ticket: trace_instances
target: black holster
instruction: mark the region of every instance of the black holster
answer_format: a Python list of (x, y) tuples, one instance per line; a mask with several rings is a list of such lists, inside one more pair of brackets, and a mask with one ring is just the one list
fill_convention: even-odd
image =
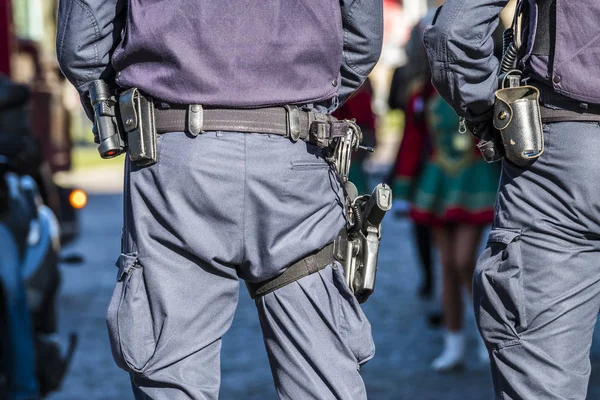
[[(360, 303), (364, 303), (374, 291), (381, 234), (381, 222), (387, 211), (391, 210), (392, 202), (392, 195), (391, 188), (384, 184), (378, 184), (370, 195), (364, 195), (357, 197), (349, 193), (349, 199), (352, 203), (348, 211), (352, 214), (353, 226), (341, 229), (333, 244), (334, 257), (343, 265), (346, 283)], [(347, 186), (354, 188), (345, 192), (357, 192), (353, 184), (347, 181)]]
[(148, 166), (157, 163), (157, 133), (155, 124), (154, 105), (153, 101), (142, 95), (137, 88), (132, 88), (120, 94), (119, 105), (122, 123), (127, 137), (127, 149), (130, 160), (139, 166)]
[(496, 91), (495, 97), (493, 125), (500, 133), (501, 138), (506, 158), (517, 165), (524, 166), (541, 155), (544, 149), (544, 142), (539, 99), (539, 90), (532, 86), (519, 86), (500, 89)]

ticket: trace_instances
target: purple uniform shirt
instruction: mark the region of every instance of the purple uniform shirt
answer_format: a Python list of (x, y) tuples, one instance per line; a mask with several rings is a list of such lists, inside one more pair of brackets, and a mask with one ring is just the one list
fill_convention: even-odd
[(220, 1), (198, 0), (129, 0), (127, 5), (124, 0), (61, 0), (58, 15), (57, 55), (63, 73), (84, 95), (91, 80), (102, 78), (115, 82), (123, 88), (136, 87), (159, 100), (183, 104), (195, 103), (227, 107), (260, 107), (272, 105), (317, 103), (324, 102), (331, 109), (346, 99), (365, 79), (377, 61), (381, 50), (383, 25), (382, 0), (226, 0)]

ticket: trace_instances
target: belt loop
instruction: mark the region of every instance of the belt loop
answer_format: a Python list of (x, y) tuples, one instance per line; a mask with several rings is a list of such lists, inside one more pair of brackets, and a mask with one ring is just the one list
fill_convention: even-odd
[(136, 102), (138, 99), (139, 93), (137, 88), (131, 88), (121, 94), (119, 100), (119, 107), (125, 131), (128, 132), (132, 131), (137, 128), (139, 124), (139, 120), (137, 111)]
[(286, 112), (287, 126), (287, 130), (288, 130), (287, 134), (293, 142), (299, 141), (301, 128), (300, 127), (300, 115), (298, 106), (289, 105), (285, 105)]
[(309, 112), (309, 142), (319, 147), (324, 148), (330, 145), (331, 122), (331, 116), (319, 113), (313, 112)]
[(193, 104), (188, 107), (188, 130), (191, 135), (195, 137), (200, 133), (204, 132), (203, 127), (203, 109), (201, 105), (197, 104)]

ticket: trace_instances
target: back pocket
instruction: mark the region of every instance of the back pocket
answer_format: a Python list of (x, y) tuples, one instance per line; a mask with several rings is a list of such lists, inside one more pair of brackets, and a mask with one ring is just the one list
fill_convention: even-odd
[(153, 321), (144, 278), (144, 271), (135, 253), (122, 253), (116, 263), (119, 268), (118, 281), (114, 290), (107, 314), (107, 324), (110, 342), (114, 360), (119, 367), (129, 372), (143, 373), (156, 350), (156, 342), (153, 327)]
[(294, 171), (305, 171), (320, 170), (324, 170), (330, 168), (330, 164), (326, 161), (322, 159), (316, 159), (313, 161), (295, 161), (291, 162), (291, 169)]

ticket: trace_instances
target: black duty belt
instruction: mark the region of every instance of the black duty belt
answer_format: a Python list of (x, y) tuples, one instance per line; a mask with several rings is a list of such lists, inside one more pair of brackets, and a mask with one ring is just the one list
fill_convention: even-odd
[(326, 246), (317, 252), (304, 258), (288, 267), (282, 274), (269, 280), (257, 283), (246, 282), (247, 287), (251, 297), (254, 298), (263, 296), (302, 278), (317, 272), (323, 269), (327, 266), (333, 263), (335, 259), (333, 253), (333, 243)]
[(561, 122), (600, 122), (600, 113), (587, 112), (583, 112), (567, 109), (557, 109), (545, 107), (542, 104), (540, 108), (541, 114), (541, 118), (543, 123)]
[(295, 106), (276, 107), (252, 109), (226, 109), (206, 108), (199, 105), (190, 105), (181, 108), (155, 109), (155, 125), (158, 133), (176, 132), (185, 131), (195, 136), (206, 131), (228, 131), (250, 133), (264, 133), (285, 136), (294, 141), (301, 140), (309, 142), (322, 147), (327, 147), (329, 139), (345, 136), (348, 130), (348, 122), (340, 121), (330, 115), (314, 112), (308, 112), (300, 110)]

